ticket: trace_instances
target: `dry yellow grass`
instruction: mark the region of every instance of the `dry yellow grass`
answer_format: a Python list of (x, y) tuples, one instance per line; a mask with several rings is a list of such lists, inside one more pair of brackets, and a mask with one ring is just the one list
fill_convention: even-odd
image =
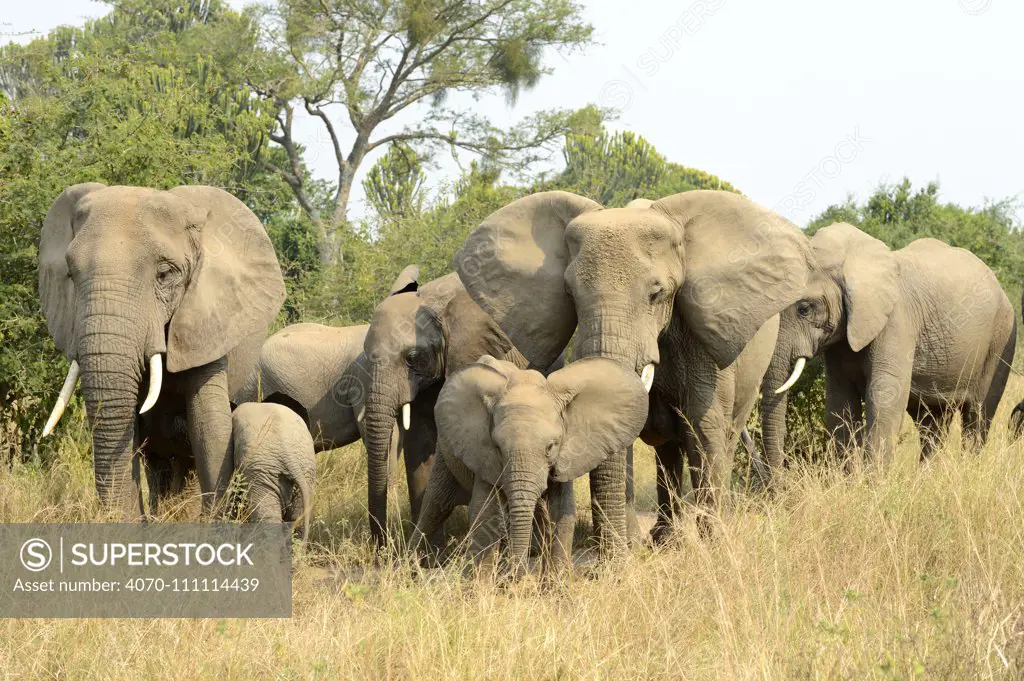
[[(293, 618), (285, 620), (7, 620), (0, 631), (0, 678), (170, 679), (349, 678), (501, 679), (594, 678), (780, 679), (808, 678), (953, 679), (1024, 678), (1024, 445), (1007, 441), (1005, 424), (1008, 410), (1024, 393), (1024, 381), (1012, 381), (988, 446), (979, 455), (962, 452), (956, 431), (930, 464), (917, 466), (918, 440), (908, 432), (893, 470), (882, 479), (862, 472), (846, 475), (817, 466), (788, 471), (783, 492), (773, 499), (739, 499), (709, 541), (699, 540), (691, 522), (682, 526), (677, 544), (657, 551), (643, 550), (593, 575), (575, 574), (553, 587), (528, 581), (507, 588), (463, 579), (459, 570), (369, 569), (364, 517), (365, 467), (359, 446), (322, 456), (314, 538), (321, 546), (296, 559)], [(0, 521), (95, 520), (90, 463), (72, 439), (65, 439), (59, 464), (45, 474), (25, 467), (0, 474)], [(649, 451), (639, 452), (640, 505), (650, 507), (654, 474)], [(196, 509), (187, 498), (169, 512), (169, 518), (188, 518)]]

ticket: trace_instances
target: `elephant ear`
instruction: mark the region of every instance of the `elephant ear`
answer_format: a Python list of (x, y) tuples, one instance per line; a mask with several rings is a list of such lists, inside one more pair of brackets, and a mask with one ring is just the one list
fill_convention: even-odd
[(418, 265), (414, 264), (410, 264), (403, 269), (392, 284), (389, 295), (394, 295), (409, 292), (415, 292), (418, 288), (418, 284), (420, 269)]
[(221, 189), (207, 186), (184, 186), (171, 189), (171, 193), (186, 200), (194, 209), (190, 219), (197, 230), (200, 252), (198, 269), (191, 274), (190, 283), (168, 326), (167, 371), (178, 372), (206, 364), (225, 355), (249, 335), (266, 331), (279, 311), (285, 296), (283, 277), (271, 241), (260, 221), (241, 201)]
[(646, 422), (648, 410), (648, 396), (639, 377), (634, 372), (626, 370), (613, 360), (592, 357), (577, 361), (551, 374), (548, 378), (550, 389), (564, 406), (564, 436), (553, 466), (553, 478), (559, 482), (568, 482), (594, 469), (613, 453), (623, 450), (638, 437)]
[(494, 443), (491, 434), (493, 407), (505, 389), (508, 377), (515, 367), (486, 355), (448, 379), (438, 397), (434, 411), (440, 444), (444, 450), (452, 453), (476, 476), (491, 484), (497, 484), (504, 466), (500, 452)]
[(846, 318), (848, 343), (854, 352), (860, 351), (882, 331), (896, 303), (900, 274), (898, 261), (894, 253), (881, 241), (846, 223), (836, 223), (818, 231), (810, 241), (819, 266), (841, 280)]
[(760, 327), (770, 318), (798, 300), (806, 284), (813, 257), (808, 240), (800, 229), (786, 219), (740, 195), (729, 192), (698, 190), (672, 195), (651, 205), (683, 228), (685, 278), (676, 299), (676, 311), (709, 353), (720, 369), (732, 364)]
[(508, 337), (491, 317), (479, 307), (462, 287), (447, 304), (441, 316), (443, 333), (446, 340), (446, 373), (450, 375), (475, 362), (480, 361), (482, 356), (498, 357), (512, 362), (520, 368), (527, 369), (527, 363), (514, 347)]
[(469, 235), (453, 261), (453, 266), (473, 299), (500, 325), (516, 348), (535, 366), (548, 367), (569, 342), (576, 325), (575, 305), (565, 286), (564, 275), (570, 259), (564, 236), (566, 226), (580, 214), (602, 208), (600, 204), (575, 194), (557, 191), (537, 193), (517, 200), (491, 214)]
[(75, 235), (74, 216), (78, 201), (88, 194), (106, 186), (99, 183), (84, 183), (67, 187), (53, 203), (44, 219), (39, 244), (39, 294), (45, 319), (56, 346), (69, 360), (73, 358), (75, 351), (75, 310), (76, 296), (74, 284), (70, 277), (66, 259), (67, 250)]

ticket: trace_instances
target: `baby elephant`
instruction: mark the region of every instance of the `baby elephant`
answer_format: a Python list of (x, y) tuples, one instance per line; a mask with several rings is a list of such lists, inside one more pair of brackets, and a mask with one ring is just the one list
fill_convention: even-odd
[(535, 508), (541, 495), (546, 493), (551, 520), (555, 523), (554, 562), (564, 565), (570, 561), (575, 515), (572, 480), (598, 467), (608, 457), (622, 452), (636, 439), (647, 419), (648, 397), (639, 376), (604, 358), (584, 358), (544, 377), (537, 371), (519, 369), (514, 365), (486, 355), (448, 380), (440, 393), (435, 408), (440, 457), (433, 466), (413, 541), (414, 548), (445, 519), (459, 498), (470, 490), (471, 550), (478, 563), (495, 543), (485, 530), (499, 520), (498, 505), (506, 512), (514, 570), (523, 571), (528, 557)]
[(292, 409), (273, 403), (244, 403), (233, 411), (234, 469), (248, 486), (245, 501), (245, 511), (253, 521), (275, 523), (301, 521), (301, 535), (303, 540), (307, 539), (312, 514), (316, 464), (314, 444), (306, 423)]

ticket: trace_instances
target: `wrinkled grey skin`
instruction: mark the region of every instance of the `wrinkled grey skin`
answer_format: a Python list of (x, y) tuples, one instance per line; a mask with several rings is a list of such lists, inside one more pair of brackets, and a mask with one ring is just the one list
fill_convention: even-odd
[[(142, 450), (148, 477), (157, 493), (168, 488), (173, 469), (183, 470), (194, 457), (206, 510), (225, 491), (232, 469), (230, 395), (240, 387), (286, 294), (281, 273), (270, 239), (254, 214), (232, 195), (214, 187), (186, 186), (166, 191), (92, 183), (70, 186), (55, 201), (45, 219), (40, 240), (40, 298), (49, 329), (59, 350), (80, 364), (82, 387), (92, 434), (96, 487), (102, 503), (128, 521), (143, 515), (138, 451)], [(155, 406), (140, 419), (136, 415), (149, 384), (150, 358), (158, 354), (164, 358), (163, 386)], [(179, 416), (187, 426), (187, 437), (163, 438)]]
[(234, 451), (234, 470), (246, 486), (244, 515), (251, 520), (265, 523), (300, 522), (302, 540), (307, 540), (313, 510), (316, 470), (316, 459), (313, 442), (306, 423), (301, 417), (285, 406), (271, 403), (245, 403), (238, 406), (232, 414)]
[[(370, 376), (370, 365), (362, 349), (370, 326), (366, 325), (339, 328), (317, 324), (305, 323), (289, 326), (270, 337), (263, 345), (257, 362), (235, 401), (274, 402), (293, 408), (308, 423), (317, 451), (333, 449), (355, 442), (363, 436), (365, 399)], [(389, 296), (413, 288), (420, 272), (418, 265), (408, 265), (393, 282)], [(402, 447), (403, 433), (395, 425), (389, 451), (389, 461), (396, 461)]]
[[(696, 501), (703, 509), (711, 506), (717, 501), (707, 495), (728, 488), (732, 474), (737, 437), (743, 433), (775, 349), (779, 323), (779, 316), (774, 316), (763, 325), (732, 364), (723, 369), (718, 369), (699, 343), (679, 324), (673, 322), (660, 340), (661, 356), (665, 359), (656, 374), (650, 397), (649, 416), (641, 437), (655, 449), (657, 464), (658, 517), (651, 533), (656, 544), (669, 539), (673, 516), (683, 511), (680, 503), (685, 491), (683, 457), (688, 461), (692, 487), (697, 493)], [(702, 514), (699, 518), (702, 531), (707, 531), (706, 518)], [(749, 454), (752, 446), (744, 442)]]
[[(533, 364), (542, 366), (563, 350), (575, 330), (579, 357), (604, 356), (639, 374), (647, 364), (667, 363), (658, 340), (675, 319), (703, 349), (709, 363), (699, 372), (704, 399), (726, 414), (732, 403), (721, 396), (713, 373), (730, 365), (765, 322), (795, 301), (805, 285), (811, 257), (808, 241), (794, 224), (743, 197), (726, 192), (692, 191), (619, 209), (605, 209), (589, 199), (563, 192), (545, 192), (522, 198), (493, 213), (468, 238), (453, 263), (471, 296), (494, 318), (516, 346)], [(604, 551), (622, 548), (626, 537), (626, 457), (624, 452), (600, 464), (590, 475), (596, 532)], [(684, 394), (669, 395), (669, 407), (682, 410)], [(677, 367), (688, 360), (682, 353), (672, 359)], [(724, 438), (705, 435), (707, 442), (722, 442)], [(711, 462), (724, 455), (716, 452), (706, 458)], [(703, 497), (713, 499), (714, 489)]]
[(361, 438), (360, 412), (362, 408), (368, 366), (361, 351), (368, 326), (334, 327), (319, 324), (301, 323), (288, 326), (268, 338), (263, 345), (257, 362), (237, 397), (239, 402), (276, 402), (295, 409), (308, 422), (317, 452), (344, 446)]
[(515, 572), (521, 572), (527, 565), (535, 508), (544, 494), (555, 529), (552, 557), (557, 566), (570, 564), (575, 516), (572, 482), (635, 440), (647, 418), (645, 391), (638, 377), (609, 359), (586, 358), (551, 373), (547, 378), (537, 371), (520, 369), (513, 364), (485, 356), (448, 379), (435, 405), (441, 458), (433, 466), (423, 508), (411, 543), (414, 547), (442, 523), (460, 497), (470, 494), (472, 552), (478, 562), (496, 543), (502, 508), (507, 516), (511, 556)]
[(951, 247), (935, 239), (920, 239), (895, 252), (850, 224), (837, 223), (818, 231), (811, 240), (818, 265), (799, 301), (782, 313), (778, 345), (762, 389), (765, 450), (772, 470), (783, 464), (786, 396), (773, 392), (784, 383), (797, 359), (823, 354), (826, 366), (826, 426), (843, 452), (862, 435), (866, 455), (887, 462), (892, 455), (904, 411), (911, 413), (923, 436), (922, 458), (928, 457), (947, 419), (960, 409), (966, 436), (983, 444), (1006, 382), (1015, 349), (1016, 325), (1012, 307), (991, 269), (969, 251)]
[(419, 286), (413, 283), (381, 302), (375, 310), (364, 344), (364, 352), (370, 366), (365, 400), (364, 437), (368, 458), (368, 507), (371, 532), (378, 547), (386, 542), (386, 507), (388, 476), (388, 455), (394, 430), (404, 404), (410, 403), (411, 426), (404, 439), (404, 452), (413, 521), (417, 518), (428, 480), (437, 438), (433, 407), (446, 376), (486, 354), (512, 361), (525, 368), (527, 364), (495, 322), (469, 297), (457, 275), (453, 273)]

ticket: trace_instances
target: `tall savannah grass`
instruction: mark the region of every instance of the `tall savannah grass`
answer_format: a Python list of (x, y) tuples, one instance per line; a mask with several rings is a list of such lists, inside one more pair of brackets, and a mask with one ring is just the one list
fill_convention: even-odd
[[(819, 465), (800, 465), (784, 473), (781, 492), (773, 497), (740, 497), (716, 525), (713, 539), (699, 539), (692, 521), (682, 523), (673, 546), (640, 550), (610, 567), (581, 569), (551, 585), (532, 580), (509, 586), (465, 578), (460, 569), (371, 568), (364, 509), (365, 461), (359, 445), (321, 456), (314, 545), (295, 560), (293, 618), (259, 620), (6, 620), (0, 626), (0, 679), (325, 679), (348, 678), (486, 679), (666, 678), (677, 679), (959, 679), (1024, 677), (1024, 447), (1006, 438), (1008, 409), (1024, 394), (1024, 382), (1014, 378), (984, 452), (964, 452), (955, 429), (931, 462), (919, 467), (917, 438), (906, 428), (893, 469), (884, 476), (862, 470), (847, 474)], [(0, 521), (57, 521), (98, 520), (89, 461), (80, 434), (58, 441), (57, 464), (45, 471), (22, 466), (0, 474)], [(638, 450), (639, 501), (648, 512), (652, 508), (653, 470), (650, 451)], [(166, 509), (167, 519), (188, 519), (198, 512), (194, 497), (187, 494)]]

